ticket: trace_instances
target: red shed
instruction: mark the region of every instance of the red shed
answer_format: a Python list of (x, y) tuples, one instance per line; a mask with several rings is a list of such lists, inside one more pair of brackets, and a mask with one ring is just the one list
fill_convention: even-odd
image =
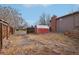
[(45, 25), (36, 25), (35, 28), (35, 32), (38, 33), (48, 33), (49, 31), (49, 26)]

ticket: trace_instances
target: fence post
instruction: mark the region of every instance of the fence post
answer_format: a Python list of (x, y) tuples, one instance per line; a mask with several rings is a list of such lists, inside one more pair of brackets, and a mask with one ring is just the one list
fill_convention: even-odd
[(0, 49), (2, 49), (2, 23), (0, 23)]

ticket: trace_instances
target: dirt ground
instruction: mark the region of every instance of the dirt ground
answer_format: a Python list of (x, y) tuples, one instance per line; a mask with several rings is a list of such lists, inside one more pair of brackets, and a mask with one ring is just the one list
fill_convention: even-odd
[(27, 34), (23, 33), (25, 34), (19, 32), (19, 34), (15, 34), (10, 36), (8, 40), (7, 39), (3, 45), (3, 48), (1, 52), (1, 54), (8, 55), (78, 55), (79, 53), (79, 39), (76, 39), (70, 38), (62, 34), (58, 33), (54, 33), (40, 34)]

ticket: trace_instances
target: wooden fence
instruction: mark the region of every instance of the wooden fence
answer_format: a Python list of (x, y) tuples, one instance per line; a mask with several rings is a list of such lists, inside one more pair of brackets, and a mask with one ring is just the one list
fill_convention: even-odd
[(3, 39), (8, 39), (8, 38), (12, 33), (13, 35), (13, 28), (9, 26), (10, 25), (6, 22), (2, 20), (0, 20), (0, 49), (2, 49), (2, 43)]

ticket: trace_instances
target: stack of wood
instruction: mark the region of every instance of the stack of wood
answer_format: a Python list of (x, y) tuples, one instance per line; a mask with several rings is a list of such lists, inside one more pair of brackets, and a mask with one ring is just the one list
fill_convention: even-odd
[(70, 37), (74, 38), (79, 39), (79, 30), (71, 30), (73, 31), (65, 32), (64, 34)]

